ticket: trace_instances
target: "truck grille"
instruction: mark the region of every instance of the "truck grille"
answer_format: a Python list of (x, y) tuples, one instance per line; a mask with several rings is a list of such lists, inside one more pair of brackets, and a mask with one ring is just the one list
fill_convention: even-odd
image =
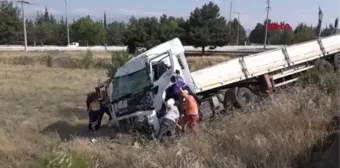
[(134, 95), (131, 99), (129, 99), (127, 103), (129, 109), (130, 106), (131, 107), (135, 106), (140, 105), (141, 101), (143, 97), (143, 93), (139, 93), (141, 94)]

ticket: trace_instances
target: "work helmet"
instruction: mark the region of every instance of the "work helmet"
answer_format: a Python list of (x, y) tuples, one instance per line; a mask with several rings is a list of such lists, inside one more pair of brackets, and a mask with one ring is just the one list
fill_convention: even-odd
[(172, 99), (167, 100), (167, 105), (170, 106), (174, 105), (175, 104), (175, 100), (171, 98)]

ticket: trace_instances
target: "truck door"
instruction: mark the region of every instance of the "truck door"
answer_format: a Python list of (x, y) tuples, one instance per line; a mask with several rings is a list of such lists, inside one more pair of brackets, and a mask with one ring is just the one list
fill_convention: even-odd
[(181, 74), (184, 79), (185, 82), (195, 94), (196, 92), (196, 86), (193, 79), (192, 78), (190, 70), (184, 54), (185, 53), (181, 53), (176, 56), (176, 61), (174, 61), (176, 65), (176, 62), (178, 62), (178, 69), (176, 66), (176, 69), (180, 70)]
[(170, 85), (170, 77), (173, 75), (174, 71), (174, 60), (171, 51), (168, 51), (164, 53), (150, 59), (149, 64), (150, 72), (150, 76), (153, 82), (154, 87), (153, 88), (154, 99), (153, 103), (154, 102), (153, 106), (154, 106), (156, 111), (159, 112), (161, 109), (163, 104), (163, 100), (162, 98), (163, 94), (168, 86)]

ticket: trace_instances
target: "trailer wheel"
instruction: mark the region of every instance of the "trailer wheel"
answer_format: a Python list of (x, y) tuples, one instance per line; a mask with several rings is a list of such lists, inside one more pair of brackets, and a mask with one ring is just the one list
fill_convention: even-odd
[(335, 66), (336, 69), (339, 69), (340, 67), (340, 53), (336, 53), (333, 58), (333, 62)]
[(235, 101), (236, 99), (235, 106), (239, 108), (243, 108), (254, 103), (256, 98), (255, 97), (255, 96), (251, 90), (249, 88), (245, 87), (240, 87), (237, 92), (237, 95)]
[(335, 68), (329, 61), (322, 59), (321, 59), (317, 61), (317, 69), (320, 71), (334, 72)]
[(225, 110), (226, 108), (227, 112), (232, 109), (235, 102), (236, 102), (237, 89), (236, 87), (234, 88), (228, 89), (226, 92), (225, 90), (223, 103)]

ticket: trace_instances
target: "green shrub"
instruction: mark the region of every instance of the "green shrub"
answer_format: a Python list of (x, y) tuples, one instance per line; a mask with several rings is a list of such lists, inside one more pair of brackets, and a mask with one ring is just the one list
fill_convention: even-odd
[(340, 80), (339, 76), (339, 72), (331, 72), (324, 69), (322, 69), (312, 68), (304, 73), (303, 76), (302, 74), (298, 83), (300, 86), (304, 88), (312, 84), (315, 85), (316, 85), (321, 89), (328, 93), (330, 93), (334, 92), (334, 89), (336, 89)]
[(111, 65), (109, 65), (107, 69), (108, 69), (107, 75), (109, 76), (107, 77), (113, 78), (117, 69), (122, 66), (128, 61), (132, 58), (132, 55), (128, 54), (130, 53), (122, 52), (116, 52), (118, 53), (113, 53), (111, 56)]
[(93, 54), (91, 50), (87, 50), (86, 54), (83, 59), (83, 64), (85, 69), (89, 69), (93, 63), (94, 61), (94, 59)]
[(47, 55), (47, 58), (46, 63), (48, 67), (52, 67), (53, 63), (53, 57), (51, 55)]
[(51, 167), (58, 168), (90, 168), (92, 163), (91, 162), (90, 160), (75, 153), (69, 153), (61, 151), (56, 151), (58, 152), (54, 152), (44, 155), (38, 159), (38, 160), (35, 166), (33, 167), (40, 168), (47, 168)]
[(32, 57), (26, 56), (17, 56), (19, 57), (14, 57), (12, 61), (13, 64), (16, 65), (32, 65), (34, 64), (36, 60)]

